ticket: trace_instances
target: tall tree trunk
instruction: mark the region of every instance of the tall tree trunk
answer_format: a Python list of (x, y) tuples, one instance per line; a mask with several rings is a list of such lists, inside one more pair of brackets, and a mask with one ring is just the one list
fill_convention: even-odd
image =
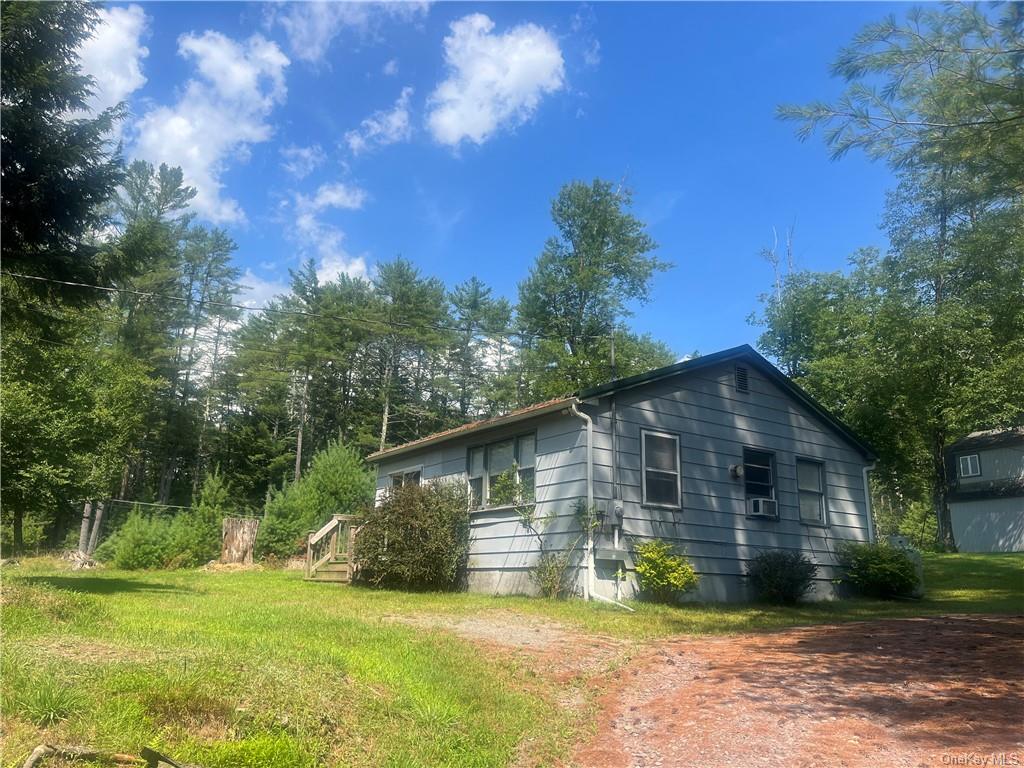
[(119, 499), (126, 499), (128, 493), (130, 476), (131, 474), (130, 469), (131, 465), (130, 460), (126, 460), (123, 468), (120, 489)]
[(13, 527), (13, 533), (12, 550), (15, 555), (21, 554), (24, 548), (23, 529), (23, 518), (24, 512), (17, 508), (14, 510), (12, 523)]
[(308, 369), (304, 371), (303, 378), (302, 396), (301, 396), (296, 448), (296, 455), (294, 477), (296, 481), (300, 479), (301, 473), (304, 430), (306, 420), (306, 416), (308, 392), (309, 374)]
[[(90, 523), (92, 511), (92, 502), (87, 500), (84, 504), (83, 508), (78, 550), (80, 552), (86, 555), (90, 530)], [(17, 541), (15, 547), (17, 551)]]
[(392, 374), (392, 362), (390, 358), (386, 364), (382, 388), (383, 401), (381, 427), (379, 446), (379, 450), (383, 450), (386, 446), (388, 427), (390, 404), (390, 382)]
[(104, 501), (99, 501), (97, 507), (95, 517), (92, 526), (92, 530), (89, 539), (86, 554), (91, 556), (95, 551), (97, 547), (99, 538), (99, 534), (103, 518), (105, 507)]
[(944, 433), (940, 430), (936, 430), (933, 434), (932, 440), (933, 490), (933, 501), (937, 522), (937, 533), (938, 543), (948, 551), (956, 551), (955, 543), (952, 530), (951, 521), (947, 498), (948, 494), (948, 478), (946, 468), (944, 452), (945, 444)]
[(158, 499), (161, 504), (168, 504), (170, 499), (170, 494), (176, 467), (177, 457), (173, 452), (165, 461), (161, 473)]
[(215, 384), (219, 362), (219, 353), (224, 324), (224, 317), (218, 317), (209, 382), (207, 387), (202, 421), (198, 437), (196, 457), (193, 474), (192, 489), (192, 498), (195, 499), (198, 493), (204, 466), (205, 437), (211, 414), (213, 388)]

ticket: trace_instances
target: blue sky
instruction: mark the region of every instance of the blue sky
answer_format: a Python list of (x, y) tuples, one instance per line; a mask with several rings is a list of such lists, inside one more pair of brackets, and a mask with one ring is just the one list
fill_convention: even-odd
[(625, 179), (664, 259), (676, 266), (658, 278), (650, 304), (638, 309), (632, 325), (668, 343), (679, 354), (756, 342), (758, 331), (746, 322), (773, 277), (758, 251), (793, 223), (798, 267), (839, 270), (857, 247), (886, 244), (878, 224), (892, 173), (856, 154), (834, 163), (819, 139), (799, 143), (791, 126), (774, 118), (776, 104), (832, 98), (843, 88), (827, 71), (837, 52), (865, 24), (908, 7), (878, 3), (416, 4), (385, 5), (193, 3), (108, 4), (99, 33), (82, 51), (84, 68), (97, 78), (96, 107), (126, 98), (132, 114), (121, 130), (127, 156), (183, 165), (188, 180), (199, 188), (195, 209), (200, 219), (226, 228), (238, 243), (237, 260), (251, 289), (245, 298), (258, 306), (286, 284), (288, 268), (313, 257), (325, 279), (342, 272), (373, 275), (374, 264), (401, 254), (451, 286), (475, 274), (510, 299), (552, 230), (548, 205), (562, 184), (572, 179)]

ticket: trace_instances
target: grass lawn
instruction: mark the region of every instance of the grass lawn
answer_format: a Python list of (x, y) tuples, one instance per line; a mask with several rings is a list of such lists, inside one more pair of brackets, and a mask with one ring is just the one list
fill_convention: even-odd
[(53, 559), (28, 560), (3, 574), (3, 765), (16, 765), (40, 741), (136, 753), (145, 744), (203, 766), (312, 766), (316, 765), (489, 766), (554, 763), (589, 726), (579, 712), (558, 706), (570, 685), (589, 695), (583, 680), (557, 683), (525, 657), (470, 643), (447, 632), (392, 621), (417, 614), (484, 617), (489, 612), (515, 613), (637, 643), (671, 635), (762, 631), (803, 624), (957, 613), (1024, 614), (1024, 555), (928, 555), (925, 559), (928, 599), (902, 602), (848, 601), (789, 608), (696, 605), (674, 608), (639, 605), (633, 615), (609, 606), (572, 601), (388, 592), (303, 582), (297, 573), (274, 571), (222, 572), (67, 572)]

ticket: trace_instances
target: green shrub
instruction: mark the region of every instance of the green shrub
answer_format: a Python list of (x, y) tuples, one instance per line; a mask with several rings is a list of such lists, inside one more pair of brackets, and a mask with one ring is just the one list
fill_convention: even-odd
[(229, 482), (224, 479), (218, 469), (205, 478), (197, 505), (183, 514), (176, 516), (171, 525), (168, 567), (197, 567), (219, 557), (221, 546), (223, 519), (237, 512), (234, 502), (234, 493)]
[[(22, 523), (22, 535), (24, 546), (22, 554), (29, 553), (37, 553), (46, 545), (46, 530), (49, 524), (47, 520), (35, 514), (29, 512), (24, 515)], [(5, 513), (0, 528), (0, 552), (3, 552), (5, 557), (9, 557), (13, 552), (13, 521), (8, 519), (9, 516)]]
[(759, 553), (747, 566), (747, 576), (755, 592), (759, 598), (771, 603), (786, 604), (795, 604), (805, 596), (812, 588), (818, 567), (799, 551), (772, 550)]
[(164, 567), (172, 553), (173, 546), (171, 521), (155, 516), (146, 516), (136, 507), (130, 513), (125, 523), (99, 546), (94, 554), (95, 558), (126, 570), (155, 569)]
[(540, 555), (536, 564), (530, 572), (530, 578), (536, 584), (541, 595), (550, 598), (561, 598), (569, 594), (572, 586), (572, 571), (570, 567), (573, 551), (568, 549), (561, 552), (545, 552)]
[(912, 558), (903, 550), (882, 543), (861, 543), (847, 542), (840, 545), (837, 551), (838, 560), (843, 572), (840, 582), (850, 584), (861, 594), (873, 597), (890, 598), (912, 595), (918, 585), (917, 567)]
[(637, 544), (634, 548), (636, 571), (642, 596), (655, 602), (671, 603), (684, 593), (694, 588), (698, 581), (698, 577), (691, 564), (682, 556), (673, 554), (673, 548), (670, 543), (660, 540), (652, 540)]
[(451, 483), (431, 483), (424, 485), (407, 485), (391, 489), (376, 507), (367, 507), (355, 544), (359, 580), (374, 586), (420, 589), (451, 589), (455, 586), (465, 564), (469, 546), (469, 529), (468, 496), (463, 486)]
[(297, 482), (286, 484), (279, 490), (274, 491), (267, 503), (257, 538), (255, 554), (259, 557), (271, 556), (283, 559), (301, 553), (307, 532), (320, 527), (333, 514), (354, 514), (373, 498), (374, 480), (372, 473), (368, 472), (357, 451), (339, 442), (331, 442), (327, 448), (315, 455), (305, 475)]

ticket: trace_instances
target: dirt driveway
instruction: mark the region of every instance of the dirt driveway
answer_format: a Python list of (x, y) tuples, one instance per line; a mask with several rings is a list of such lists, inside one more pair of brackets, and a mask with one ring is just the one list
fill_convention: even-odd
[(893, 766), (1024, 765), (1024, 618), (943, 617), (802, 628), (769, 634), (707, 639), (679, 639), (661, 643), (619, 671), (600, 697), (596, 736), (577, 750), (574, 762), (588, 768), (671, 766)]

